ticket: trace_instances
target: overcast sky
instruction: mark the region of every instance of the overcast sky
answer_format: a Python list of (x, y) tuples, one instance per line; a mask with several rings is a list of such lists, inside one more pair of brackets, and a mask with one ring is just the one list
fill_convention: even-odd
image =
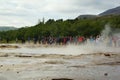
[(82, 14), (94, 14), (96, 15), (108, 9), (113, 8), (119, 6), (120, 2), (120, 0), (0, 0), (0, 26), (13, 26), (18, 27), (31, 26), (37, 24), (38, 20), (38, 19), (42, 19), (44, 17), (46, 21), (49, 19), (67, 19), (73, 19)]

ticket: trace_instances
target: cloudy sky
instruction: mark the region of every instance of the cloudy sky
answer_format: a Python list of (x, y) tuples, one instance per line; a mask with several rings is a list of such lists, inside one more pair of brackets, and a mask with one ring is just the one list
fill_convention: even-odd
[(31, 26), (37, 24), (38, 20), (43, 18), (44, 17), (46, 21), (49, 19), (56, 19), (73, 19), (82, 14), (95, 14), (95, 15), (100, 13), (108, 9), (113, 8), (119, 6), (120, 2), (120, 0), (0, 0), (0, 26), (13, 26), (18, 27)]

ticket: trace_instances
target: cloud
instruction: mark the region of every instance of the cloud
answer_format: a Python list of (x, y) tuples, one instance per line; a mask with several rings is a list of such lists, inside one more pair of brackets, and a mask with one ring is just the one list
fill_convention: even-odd
[(119, 6), (120, 1), (118, 0), (0, 0), (0, 5), (1, 3), (0, 10), (0, 25), (11, 25), (19, 27), (24, 26), (34, 25), (36, 24), (38, 19), (42, 19), (44, 16), (46, 20), (50, 18), (59, 19), (64, 18), (62, 19), (66, 19), (70, 18), (73, 19), (81, 14), (98, 14), (106, 10), (114, 7)]

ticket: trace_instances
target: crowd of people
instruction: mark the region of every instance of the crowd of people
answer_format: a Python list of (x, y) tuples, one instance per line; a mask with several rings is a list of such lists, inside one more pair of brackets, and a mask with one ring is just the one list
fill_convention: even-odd
[[(113, 46), (118, 47), (116, 46), (120, 46), (120, 37), (116, 36), (108, 36), (110, 37), (106, 36), (108, 37), (98, 36), (100, 35), (96, 36), (95, 37), (91, 36), (88, 38), (87, 38), (83, 36), (78, 36), (74, 37), (70, 36), (64, 37), (50, 37), (52, 36), (46, 37), (36, 37), (32, 38), (28, 37), (28, 39), (24, 40), (26, 39), (22, 38), (21, 41), (23, 44), (27, 42), (28, 43), (40, 44), (44, 44), (53, 45), (51, 44), (62, 45), (73, 44), (77, 45), (82, 44), (87, 44), (100, 45)], [(16, 41), (17, 43), (17, 40)]]
[[(50, 37), (52, 36), (46, 37), (32, 37), (34, 38), (28, 37), (27, 39), (21, 38), (20, 39), (16, 38), (16, 43), (20, 43), (19, 42), (23, 44), (28, 43), (40, 44), (44, 44), (53, 45), (51, 44), (62, 45), (73, 44), (77, 45), (82, 44), (87, 44), (85, 43), (89, 44), (98, 45), (103, 45), (103, 44), (107, 46), (116, 46), (114, 47), (118, 46), (119, 48), (120, 44), (120, 37), (118, 36), (107, 36), (105, 37), (101, 36), (97, 35), (99, 36), (93, 36), (95, 37), (91, 36), (88, 38), (87, 38), (83, 36), (78, 36), (74, 37), (70, 36), (62, 37)], [(6, 38), (6, 42), (9, 43), (9, 38)], [(1, 39), (0, 37), (0, 41), (1, 43)]]
[[(74, 43), (75, 44), (82, 43), (86, 40), (85, 39), (83, 36), (77, 37), (70, 37), (72, 36), (64, 37), (54, 37), (48, 36), (50, 37), (39, 37), (41, 38), (36, 37), (32, 38), (28, 37), (28, 38), (26, 41), (23, 37), (21, 40), (21, 41), (24, 45), (25, 42), (31, 43), (32, 42), (35, 44), (39, 43), (40, 44), (47, 44), (51, 45), (54, 44), (63, 45), (70, 44)], [(16, 42), (17, 42), (17, 41), (16, 40)]]

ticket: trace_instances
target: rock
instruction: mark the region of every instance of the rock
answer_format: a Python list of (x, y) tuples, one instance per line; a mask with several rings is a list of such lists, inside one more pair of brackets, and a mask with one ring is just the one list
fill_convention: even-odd
[(57, 78), (59, 79), (55, 78), (57, 79), (51, 79), (54, 80), (72, 80), (74, 79), (62, 78)]
[(0, 65), (0, 67), (3, 67), (3, 65)]
[(17, 75), (19, 72), (18, 70)]
[(109, 54), (104, 54), (104, 56), (112, 56)]
[(108, 73), (103, 74), (106, 76), (108, 76)]

